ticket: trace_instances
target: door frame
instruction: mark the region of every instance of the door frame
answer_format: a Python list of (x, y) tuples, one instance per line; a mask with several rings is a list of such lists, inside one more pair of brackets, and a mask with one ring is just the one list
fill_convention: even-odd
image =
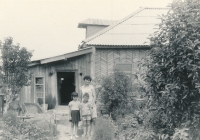
[(78, 69), (55, 69), (56, 73), (56, 83), (57, 83), (56, 86), (57, 92), (56, 96), (57, 100), (57, 105), (60, 105), (58, 103), (58, 99), (59, 95), (58, 97), (59, 92), (58, 85), (58, 74), (57, 73), (60, 72), (74, 72), (74, 79), (75, 83), (74, 81), (75, 85), (75, 92), (78, 92), (78, 88), (76, 88), (80, 86), (79, 85), (78, 80), (79, 82), (78, 77)]

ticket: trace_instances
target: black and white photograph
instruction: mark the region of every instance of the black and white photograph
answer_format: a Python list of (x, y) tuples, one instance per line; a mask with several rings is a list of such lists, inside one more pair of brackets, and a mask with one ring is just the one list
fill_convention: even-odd
[(200, 0), (195, 0), (0, 0), (0, 140), (200, 140)]

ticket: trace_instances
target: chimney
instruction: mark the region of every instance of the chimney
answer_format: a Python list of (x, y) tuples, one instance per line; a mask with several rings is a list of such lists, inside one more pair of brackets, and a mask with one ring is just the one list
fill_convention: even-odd
[(94, 19), (87, 19), (79, 23), (78, 24), (78, 28), (85, 28), (86, 30), (86, 37), (84, 38), (87, 38), (97, 33), (107, 27), (117, 22), (115, 21), (108, 20)]

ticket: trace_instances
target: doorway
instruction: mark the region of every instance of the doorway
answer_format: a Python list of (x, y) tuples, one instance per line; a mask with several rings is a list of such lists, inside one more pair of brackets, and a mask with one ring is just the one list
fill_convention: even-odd
[(76, 87), (75, 86), (75, 72), (57, 72), (57, 76), (58, 90), (58, 105), (68, 105), (71, 100), (72, 100), (71, 97), (71, 93), (74, 92)]

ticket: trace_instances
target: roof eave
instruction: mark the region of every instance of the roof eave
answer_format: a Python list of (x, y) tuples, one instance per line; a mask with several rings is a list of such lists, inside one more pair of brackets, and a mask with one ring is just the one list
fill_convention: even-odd
[(108, 27), (110, 25), (105, 25), (93, 24), (79, 23), (78, 26), (78, 28), (87, 28), (87, 26), (99, 26)]
[(92, 48), (90, 47), (86, 48), (80, 50), (65, 54), (52, 57), (39, 60), (35, 61), (31, 61), (33, 62), (29, 65), (29, 67), (42, 64), (45, 64), (58, 61), (63, 60), (68, 60), (66, 59), (78, 56), (85, 54), (90, 53), (92, 52)]
[(142, 49), (148, 49), (151, 47), (148, 45), (89, 45), (87, 46), (92, 46), (96, 48), (129, 48)]

